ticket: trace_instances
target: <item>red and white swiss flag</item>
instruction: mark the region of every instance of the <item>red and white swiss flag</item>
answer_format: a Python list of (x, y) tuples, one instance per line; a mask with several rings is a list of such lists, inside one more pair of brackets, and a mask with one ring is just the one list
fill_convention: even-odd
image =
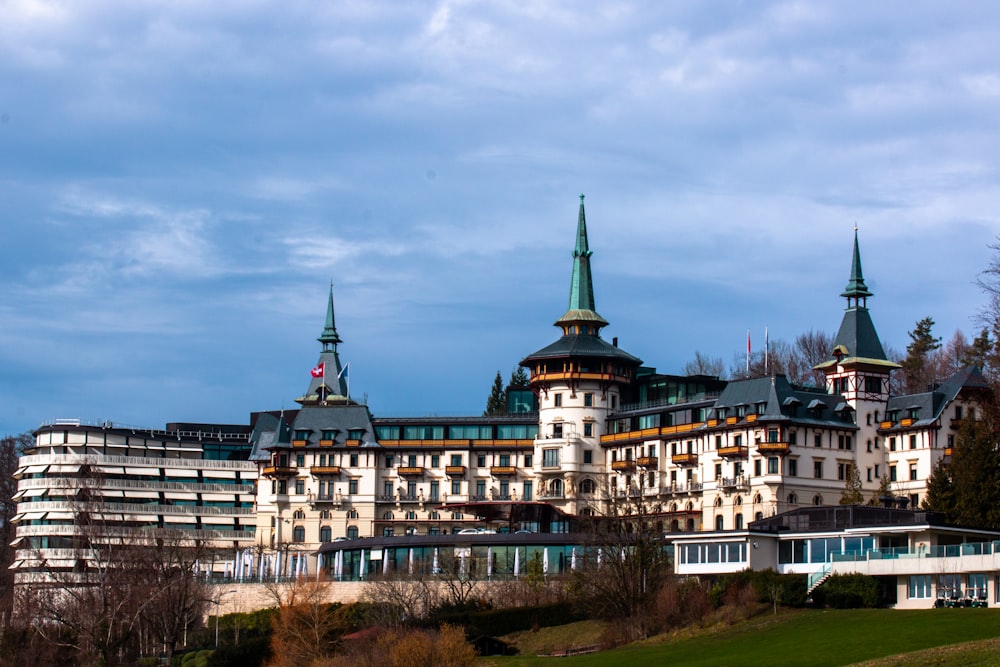
[(310, 373), (313, 378), (325, 377), (325, 363), (320, 363), (319, 365), (311, 369)]

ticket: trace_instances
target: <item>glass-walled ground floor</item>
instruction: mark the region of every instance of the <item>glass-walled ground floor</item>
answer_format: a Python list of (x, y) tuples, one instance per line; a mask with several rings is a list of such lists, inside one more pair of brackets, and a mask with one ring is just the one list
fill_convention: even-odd
[[(414, 535), (338, 541), (324, 545), (319, 552), (320, 567), (327, 578), (337, 581), (360, 581), (372, 578), (391, 576), (418, 578), (433, 576), (489, 580), (515, 578), (527, 576), (556, 576), (599, 563), (606, 558), (627, 559), (632, 550), (626, 545), (596, 545), (580, 539), (581, 535), (523, 534), (498, 534), (473, 535)], [(662, 547), (666, 558), (672, 557), (672, 548), (665, 543)]]

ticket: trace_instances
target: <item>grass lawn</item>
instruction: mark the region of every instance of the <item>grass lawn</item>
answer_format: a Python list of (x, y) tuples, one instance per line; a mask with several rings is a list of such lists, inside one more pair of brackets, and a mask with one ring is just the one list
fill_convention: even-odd
[[(952, 644), (1000, 637), (1000, 609), (931, 609), (918, 611), (900, 610), (826, 610), (793, 612), (773, 616), (763, 615), (723, 630), (678, 640), (650, 641), (631, 645), (611, 651), (559, 660), (560, 665), (597, 665), (668, 664), (672, 667), (681, 667), (685, 665), (754, 666), (808, 665), (817, 667), (845, 665)], [(482, 663), (499, 667), (542, 664), (551, 665), (553, 657), (485, 658)], [(999, 654), (993, 664), (1000, 664)]]

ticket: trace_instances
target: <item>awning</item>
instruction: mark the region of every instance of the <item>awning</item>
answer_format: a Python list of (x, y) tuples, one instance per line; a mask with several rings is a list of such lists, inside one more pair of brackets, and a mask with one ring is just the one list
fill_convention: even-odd
[[(15, 516), (15, 520), (25, 521), (29, 521), (40, 520), (46, 516), (46, 512), (26, 512), (20, 515), (20, 519), (17, 519), (17, 515)], [(72, 518), (72, 516), (68, 514), (68, 518)]]
[(164, 471), (165, 476), (176, 477), (185, 477), (196, 478), (198, 474), (197, 470), (191, 469), (173, 469), (169, 468)]
[(48, 469), (48, 465), (31, 465), (18, 472), (22, 474), (39, 474), (44, 473)]

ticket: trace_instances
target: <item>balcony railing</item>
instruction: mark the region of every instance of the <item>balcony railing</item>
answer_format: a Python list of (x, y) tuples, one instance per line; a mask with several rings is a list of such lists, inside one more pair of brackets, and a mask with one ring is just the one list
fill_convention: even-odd
[(461, 476), (465, 475), (466, 471), (466, 467), (461, 465), (450, 465), (445, 467), (445, 471), (446, 475), (453, 476)]
[(672, 463), (679, 465), (693, 465), (698, 463), (698, 454), (693, 452), (688, 452), (686, 453), (678, 453), (671, 456)]
[(403, 467), (399, 467), (396, 472), (401, 476), (419, 476), (423, 475), (425, 471), (425, 467), (413, 466), (407, 466)]
[(717, 451), (720, 456), (730, 458), (746, 458), (748, 454), (748, 448), (742, 445), (738, 446), (728, 446), (720, 447)]
[(776, 454), (781, 455), (788, 454), (790, 450), (790, 444), (786, 442), (760, 442), (756, 445), (758, 452), (765, 454)]
[(746, 477), (742, 476), (738, 476), (739, 477), (723, 478), (717, 480), (720, 488), (727, 489), (749, 489), (749, 483)]
[(495, 476), (506, 475), (511, 475), (516, 474), (516, 467), (512, 466), (492, 466), (490, 469), (491, 475)]
[(298, 470), (296, 467), (288, 466), (273, 466), (264, 466), (261, 473), (266, 476), (273, 476), (278, 477), (293, 476), (297, 475)]
[(635, 470), (636, 462), (632, 460), (621, 460), (612, 462), (612, 470), (619, 471), (631, 471)]
[(647, 456), (643, 457), (639, 457), (636, 462), (638, 466), (649, 469), (653, 469), (657, 468), (658, 464), (658, 457), (652, 456)]
[(326, 474), (333, 475), (339, 475), (341, 472), (341, 466), (311, 466), (310, 469), (311, 474), (316, 475)]

